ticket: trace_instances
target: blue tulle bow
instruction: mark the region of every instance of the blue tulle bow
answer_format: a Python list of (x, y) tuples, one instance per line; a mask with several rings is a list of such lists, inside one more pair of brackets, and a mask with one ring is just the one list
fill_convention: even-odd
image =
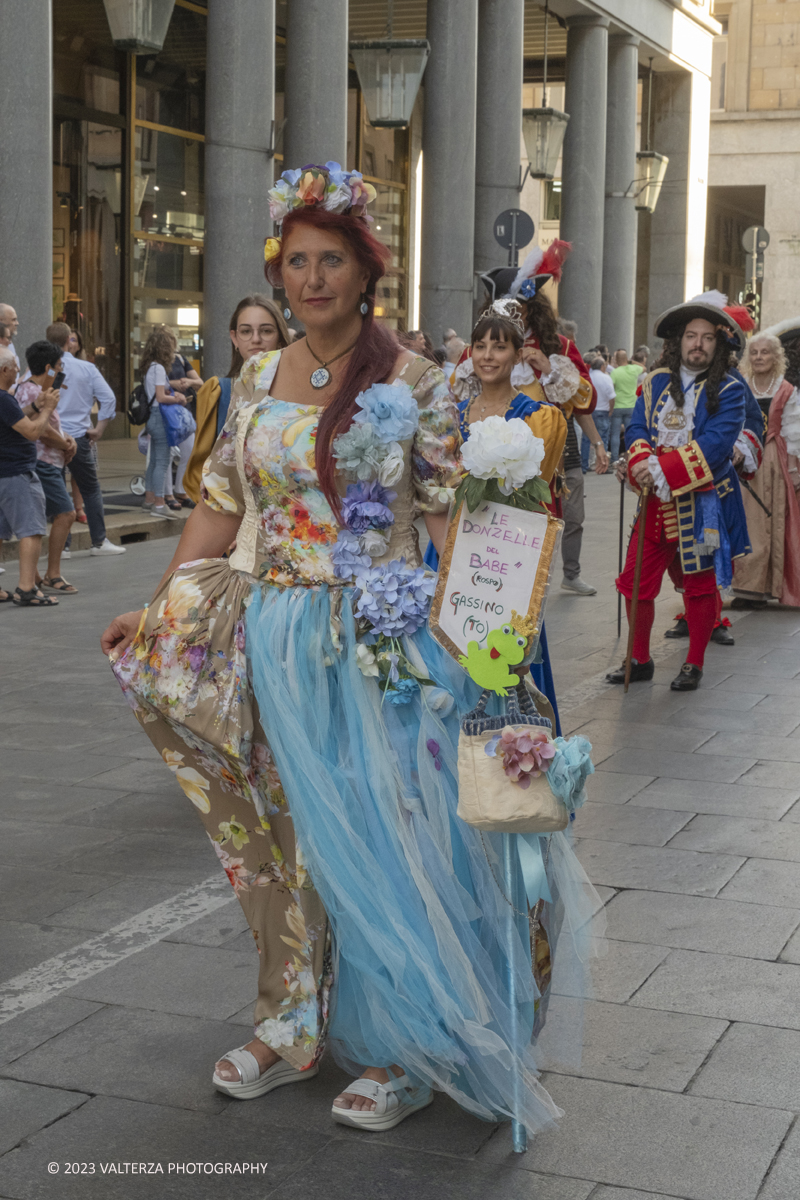
[(567, 739), (560, 737), (554, 739), (553, 743), (557, 750), (546, 774), (552, 792), (571, 812), (580, 807), (586, 802), (585, 781), (595, 770), (591, 757), (591, 743), (584, 737), (577, 735)]

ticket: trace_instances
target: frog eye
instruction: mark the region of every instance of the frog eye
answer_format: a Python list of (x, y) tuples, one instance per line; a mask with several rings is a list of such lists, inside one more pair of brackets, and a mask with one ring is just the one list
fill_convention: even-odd
[(520, 636), (516, 640), (518, 646), (523, 647), (526, 645), (526, 639)]
[(507, 626), (503, 626), (501, 631), (503, 635), (508, 635), (512, 632), (510, 626), (506, 625)]

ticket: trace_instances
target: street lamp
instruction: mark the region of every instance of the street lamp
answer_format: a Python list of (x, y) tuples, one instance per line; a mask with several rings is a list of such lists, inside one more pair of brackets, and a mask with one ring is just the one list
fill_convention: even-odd
[(174, 6), (174, 0), (104, 0), (105, 8), (113, 42), (116, 48), (136, 54), (149, 54), (158, 53), (162, 50)]
[(374, 127), (405, 128), (409, 123), (430, 51), (429, 42), (423, 39), (394, 40), (390, 38), (382, 40), (350, 42), (350, 48), (370, 122)]
[(529, 173), (532, 178), (548, 180), (554, 179), (567, 125), (570, 119), (568, 114), (547, 106), (547, 68), (549, 0), (545, 4), (543, 85), (542, 108), (522, 109), (522, 130), (529, 164), (519, 187), (520, 192)]
[(637, 152), (636, 157), (638, 172), (638, 176), (634, 184), (636, 188), (635, 197), (635, 210), (654, 213), (669, 162), (668, 157), (651, 150)]

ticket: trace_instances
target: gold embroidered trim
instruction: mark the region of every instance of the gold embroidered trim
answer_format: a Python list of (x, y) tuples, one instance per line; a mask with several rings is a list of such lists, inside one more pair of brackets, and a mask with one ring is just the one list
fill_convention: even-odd
[(672, 494), (676, 497), (712, 482), (713, 476), (704, 455), (696, 441), (692, 441), (687, 444), (676, 449), (689, 477), (689, 482), (676, 488), (671, 486)]

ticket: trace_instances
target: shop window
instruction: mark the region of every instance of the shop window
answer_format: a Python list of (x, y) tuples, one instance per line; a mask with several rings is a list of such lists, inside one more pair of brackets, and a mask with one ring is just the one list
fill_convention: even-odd
[(408, 306), (406, 252), (406, 192), (402, 189), (375, 182), (377, 197), (371, 207), (374, 222), (372, 230), (376, 237), (389, 248), (391, 255), (388, 273), (378, 282), (375, 314), (383, 319), (390, 327), (397, 328), (406, 323)]
[(183, 137), (137, 126), (135, 132), (134, 205), (134, 230), (202, 240), (204, 233), (204, 143), (194, 138)]
[(186, 9), (175, 7), (163, 48), (157, 56), (141, 56), (137, 57), (136, 119), (174, 128), (200, 133), (204, 130), (205, 76), (207, 18), (203, 15)]
[(111, 38), (103, 0), (64, 0), (53, 5), (53, 85), (56, 100), (63, 98), (75, 101), (88, 108), (112, 114), (120, 114), (122, 89), (119, 83), (124, 73), (125, 55), (115, 50)]
[(139, 379), (138, 370), (143, 346), (155, 326), (166, 325), (174, 332), (178, 340), (180, 352), (201, 372), (202, 359), (203, 281), (203, 256), (201, 247), (169, 240), (162, 241), (151, 238), (135, 238), (133, 244), (132, 282), (133, 286), (133, 337), (132, 341), (134, 378)]
[(81, 335), (86, 356), (95, 362), (119, 398), (123, 388), (123, 339), (121, 263), (123, 135), (121, 129), (91, 122), (55, 119), (54, 129), (53, 170), (53, 320), (64, 320)]
[(561, 194), (562, 180), (557, 180), (545, 181), (544, 186), (544, 194), (545, 196), (542, 220), (557, 222), (561, 219)]

